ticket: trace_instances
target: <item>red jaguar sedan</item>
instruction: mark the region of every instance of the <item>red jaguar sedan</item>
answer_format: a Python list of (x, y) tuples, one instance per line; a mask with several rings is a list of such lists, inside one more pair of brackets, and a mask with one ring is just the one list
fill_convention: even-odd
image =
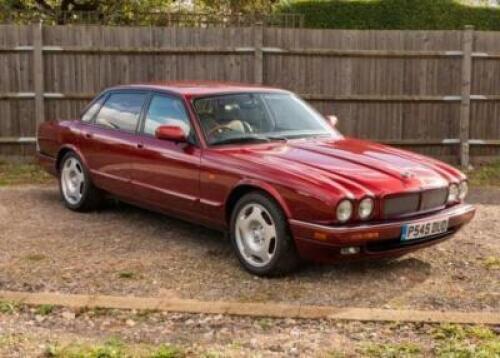
[(464, 202), (467, 192), (467, 179), (460, 171), (439, 161), (409, 152), (370, 142), (344, 137), (335, 128), (335, 121), (324, 117), (291, 92), (279, 89), (236, 84), (175, 82), (177, 83), (128, 85), (107, 89), (98, 95), (76, 120), (44, 122), (39, 128), (37, 138), (37, 157), (46, 170), (59, 178), (60, 192), (66, 206), (75, 212), (97, 209), (106, 195), (143, 207), (228, 232), (238, 259), (247, 270), (258, 275), (276, 275), (292, 271), (301, 259), (328, 262), (366, 258), (394, 258), (420, 248), (438, 243), (450, 237), (474, 216), (475, 209)]

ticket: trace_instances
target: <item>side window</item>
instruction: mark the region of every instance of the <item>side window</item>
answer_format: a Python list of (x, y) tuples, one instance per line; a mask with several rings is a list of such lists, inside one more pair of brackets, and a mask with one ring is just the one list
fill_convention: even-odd
[(132, 132), (136, 130), (141, 110), (147, 95), (144, 93), (116, 93), (110, 95), (97, 115), (96, 120), (96, 124), (113, 129), (118, 129)]
[(106, 96), (104, 95), (103, 95), (90, 106), (81, 117), (81, 121), (86, 122), (88, 123), (92, 121), (95, 115), (101, 107), (103, 103)]
[(157, 127), (163, 125), (176, 125), (181, 127), (185, 131), (186, 135), (190, 135), (190, 128), (189, 117), (181, 100), (177, 98), (160, 95), (154, 95), (151, 100), (147, 114), (145, 119), (144, 132), (146, 134), (154, 135)]

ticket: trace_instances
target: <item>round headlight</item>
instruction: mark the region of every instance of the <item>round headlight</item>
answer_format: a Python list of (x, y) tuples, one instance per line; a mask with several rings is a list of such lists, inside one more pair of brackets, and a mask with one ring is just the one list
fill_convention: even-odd
[(468, 191), (468, 185), (466, 181), (462, 181), (459, 185), (458, 190), (458, 196), (460, 200), (464, 200), (467, 195)]
[(360, 201), (358, 208), (358, 214), (359, 218), (363, 220), (369, 218), (371, 215), (373, 211), (374, 207), (374, 200), (371, 198), (366, 198)]
[(352, 217), (353, 207), (352, 202), (346, 199), (345, 199), (341, 201), (340, 201), (338, 205), (337, 204), (336, 214), (337, 220), (340, 222), (345, 222), (350, 219), (351, 215)]
[(454, 184), (452, 184), (449, 186), (448, 199), (448, 203), (456, 202), (458, 200), (459, 190), (458, 185)]

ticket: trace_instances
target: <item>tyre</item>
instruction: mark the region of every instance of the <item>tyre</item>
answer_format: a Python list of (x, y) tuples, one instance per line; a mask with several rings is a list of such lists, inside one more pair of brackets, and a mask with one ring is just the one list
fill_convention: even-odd
[(83, 212), (97, 209), (101, 205), (103, 198), (102, 192), (94, 186), (90, 179), (88, 171), (83, 164), (81, 159), (74, 152), (66, 153), (61, 161), (59, 171), (59, 184), (60, 192), (66, 207), (72, 210)]
[(245, 269), (254, 274), (262, 276), (274, 276), (286, 274), (294, 270), (300, 261), (292, 237), (289, 231), (286, 218), (281, 208), (273, 199), (266, 195), (258, 192), (253, 192), (242, 197), (235, 206), (231, 215), (230, 234), (232, 245), (240, 262)]

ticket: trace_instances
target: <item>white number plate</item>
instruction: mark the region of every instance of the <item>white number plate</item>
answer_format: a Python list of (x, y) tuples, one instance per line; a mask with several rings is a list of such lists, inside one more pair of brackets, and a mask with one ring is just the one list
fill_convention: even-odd
[(409, 224), (404, 225), (402, 230), (401, 241), (412, 240), (444, 233), (448, 230), (448, 218), (444, 219), (429, 221), (421, 222)]

